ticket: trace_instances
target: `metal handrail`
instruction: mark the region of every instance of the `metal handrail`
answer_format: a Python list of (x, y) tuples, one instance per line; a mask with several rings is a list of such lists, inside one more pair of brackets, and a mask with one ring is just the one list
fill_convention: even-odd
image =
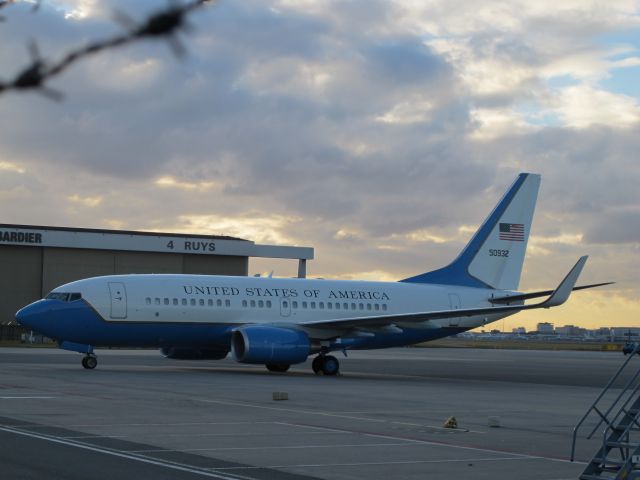
[[(607, 426), (603, 431), (603, 446), (604, 448), (610, 431), (613, 432), (616, 425), (622, 419), (618, 420), (620, 414), (627, 415), (629, 415), (629, 411), (628, 406), (632, 399), (634, 399), (640, 388), (640, 384), (638, 384), (629, 395), (627, 399), (613, 418), (611, 422), (607, 422)], [(633, 429), (634, 425), (640, 429), (640, 424), (636, 418), (634, 417), (620, 434), (620, 438), (626, 438), (628, 443), (630, 437), (630, 433)]]
[[(592, 403), (586, 412), (573, 429), (572, 444), (570, 460), (574, 461), (577, 436), (578, 431), (591, 413), (591, 412), (595, 410), (601, 418), (597, 425), (587, 438), (591, 438), (593, 434), (600, 426), (604, 421), (608, 425), (612, 424), (606, 418), (616, 404), (628, 389), (630, 385), (629, 381), (622, 391), (604, 415), (595, 407), (598, 403), (617, 379), (628, 364), (635, 354), (640, 354), (640, 344), (634, 346), (633, 350), (630, 352), (629, 356), (612, 377), (595, 400)], [(640, 373), (640, 368), (631, 381), (632, 383)]]
[[(616, 398), (611, 405), (604, 414), (599, 414), (602, 418), (586, 438), (590, 439), (600, 426), (605, 421), (609, 427), (616, 419), (618, 414), (616, 414), (611, 422), (607, 420), (608, 416), (617, 404), (627, 392), (627, 391), (636, 380), (640, 374), (640, 368), (636, 373), (625, 385), (621, 390), (620, 394)], [(634, 390), (620, 408), (625, 408), (626, 406), (633, 397), (634, 394), (638, 392), (639, 384)]]

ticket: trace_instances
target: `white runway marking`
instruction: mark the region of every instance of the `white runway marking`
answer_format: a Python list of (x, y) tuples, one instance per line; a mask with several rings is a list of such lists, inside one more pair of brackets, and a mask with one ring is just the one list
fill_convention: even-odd
[(58, 397), (50, 396), (38, 396), (35, 395), (31, 396), (0, 396), (0, 399), (6, 400), (17, 399), (51, 399), (56, 398)]
[(455, 459), (433, 460), (415, 460), (399, 461), (377, 462), (341, 463), (311, 464), (288, 464), (264, 466), (225, 467), (213, 469), (217, 471), (228, 470), (241, 470), (283, 468), (302, 468), (325, 467), (356, 466), (394, 465), (413, 464), (448, 463), (480, 462), (503, 461), (514, 461), (531, 460), (523, 457), (496, 457), (494, 458), (475, 458)]
[[(563, 463), (570, 463), (587, 465), (587, 462), (573, 461), (557, 458), (525, 454), (508, 452), (477, 447), (458, 445), (441, 442), (430, 441), (417, 439), (405, 439), (406, 441), (415, 443), (446, 447), (490, 453), (505, 455), (512, 455), (516, 457), (532, 459), (540, 459)], [(373, 437), (393, 440), (398, 438), (393, 436), (380, 434), (368, 433), (363, 433), (365, 435)]]
[(131, 453), (160, 453), (183, 452), (217, 451), (259, 450), (303, 449), (312, 448), (316, 449), (323, 448), (345, 448), (367, 447), (406, 446), (412, 444), (406, 440), (400, 443), (384, 443), (362, 444), (348, 444), (304, 445), (282, 446), (283, 445), (271, 446), (249, 447), (223, 447), (201, 448), (189, 448), (176, 450), (174, 449), (161, 449), (139, 450), (132, 450)]
[[(581, 464), (586, 465), (586, 462), (571, 461), (558, 458), (539, 456), (508, 452), (483, 448), (457, 445), (443, 442), (438, 442), (415, 439), (408, 439), (386, 435), (369, 433), (346, 429), (336, 429), (357, 434), (362, 434), (379, 438), (384, 438), (394, 440), (402, 440), (407, 442), (411, 442), (437, 446), (476, 451), (501, 455), (511, 455), (518, 457), (533, 459), (542, 459), (555, 462)], [(305, 410), (293, 409), (281, 407), (273, 407), (261, 405), (255, 405), (247, 403), (194, 398), (195, 401), (245, 407), (272, 410), (311, 415), (345, 418), (360, 420), (379, 423), (400, 423), (398, 422), (388, 422), (385, 420), (372, 419), (363, 417), (354, 417), (324, 412)]]
[(299, 424), (286, 422), (272, 422), (275, 424), (284, 425), (307, 429), (319, 430), (330, 433), (348, 434), (352, 433), (342, 430), (334, 429), (329, 427), (325, 427), (308, 425)]
[[(194, 401), (209, 403), (214, 403), (255, 408), (306, 414), (311, 414), (321, 416), (325, 416), (367, 421), (372, 422), (394, 424), (420, 427), (434, 429), (444, 431), (448, 433), (454, 433), (455, 430), (438, 426), (423, 424), (374, 419), (366, 417), (347, 415), (340, 413), (335, 413), (312, 411), (279, 407), (273, 407), (261, 405), (257, 405), (240, 402), (236, 402), (217, 400), (195, 398)], [(457, 431), (473, 433), (485, 434), (486, 432), (460, 428)]]
[(206, 470), (188, 466), (174, 462), (165, 461), (143, 456), (82, 443), (73, 441), (69, 441), (58, 437), (47, 435), (34, 433), (8, 427), (0, 427), (0, 431), (11, 433), (77, 448), (122, 458), (152, 465), (199, 475), (220, 480), (237, 480), (242, 477), (213, 473), (212, 469)]
[(256, 405), (247, 403), (217, 400), (193, 398), (194, 401), (202, 402), (245, 407), (289, 412), (296, 413), (343, 418), (368, 421), (371, 422), (386, 423), (388, 422), (385, 420), (374, 419), (363, 417), (350, 416), (323, 412), (295, 409), (280, 407), (273, 407), (261, 405)]
[[(162, 438), (171, 437), (186, 437), (190, 438), (197, 437), (262, 437), (266, 436), (271, 437), (287, 436), (291, 435), (291, 431), (287, 432), (275, 433), (270, 432), (266, 433), (170, 433), (162, 432)], [(90, 434), (74, 436), (65, 436), (59, 438), (72, 439), (105, 438), (131, 438), (148, 437), (152, 434), (144, 433), (137, 433), (135, 434), (105, 435), (95, 434)], [(348, 435), (350, 432), (338, 431), (317, 431), (313, 432), (307, 432), (306, 435), (322, 435), (333, 434)], [(295, 426), (292, 424), (281, 423), (284, 425), (288, 425)], [(326, 430), (330, 429), (322, 429)]]
[[(133, 428), (154, 426), (163, 427), (185, 426), (204, 425), (247, 425), (270, 424), (276, 423), (278, 422), (264, 421), (259, 421), (255, 422), (247, 421), (241, 422), (191, 422), (169, 423), (126, 423), (104, 424), (66, 424), (44, 425), (34, 425), (29, 428), (48, 428), (52, 427), (69, 428), (103, 427), (105, 428), (118, 427), (135, 427)], [(14, 426), (18, 427), (22, 425), (4, 425), (9, 427)]]

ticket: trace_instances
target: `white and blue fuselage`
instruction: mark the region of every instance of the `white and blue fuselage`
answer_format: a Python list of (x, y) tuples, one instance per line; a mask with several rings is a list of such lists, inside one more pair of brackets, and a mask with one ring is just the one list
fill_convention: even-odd
[[(488, 300), (495, 291), (489, 289), (395, 282), (372, 282), (192, 275), (158, 274), (154, 275), (126, 275), (97, 277), (73, 282), (57, 288), (46, 298), (23, 309), (19, 315), (21, 320), (47, 336), (69, 342), (98, 346), (189, 347), (213, 348), (229, 346), (231, 332), (237, 327), (248, 324), (312, 330), (315, 321), (388, 316), (432, 310), (444, 311), (464, 307), (492, 307)], [(451, 335), (494, 321), (508, 314), (436, 319), (394, 328), (388, 326), (368, 327), (368, 332), (351, 328), (334, 327), (318, 329), (313, 338), (319, 342), (339, 337), (341, 341), (335, 348), (349, 344), (351, 348), (382, 348), (420, 342)]]

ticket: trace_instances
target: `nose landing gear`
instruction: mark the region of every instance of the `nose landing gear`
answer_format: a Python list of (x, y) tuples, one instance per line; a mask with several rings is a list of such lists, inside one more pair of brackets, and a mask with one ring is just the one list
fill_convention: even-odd
[(339, 362), (334, 356), (328, 355), (320, 354), (314, 358), (312, 362), (312, 369), (316, 375), (323, 374), (329, 376), (336, 376), (339, 372)]
[(97, 365), (97, 358), (95, 355), (91, 354), (87, 354), (82, 360), (82, 366), (86, 369), (94, 369)]

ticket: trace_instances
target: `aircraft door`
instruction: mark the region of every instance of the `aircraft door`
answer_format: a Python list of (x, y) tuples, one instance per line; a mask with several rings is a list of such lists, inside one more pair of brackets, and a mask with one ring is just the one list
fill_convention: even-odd
[[(452, 310), (461, 309), (461, 304), (459, 295), (450, 293), (449, 296), (450, 307)], [(449, 326), (456, 327), (458, 326), (460, 321), (460, 317), (454, 317), (449, 319)]]
[(125, 285), (121, 282), (109, 282), (108, 285), (109, 286), (111, 306), (110, 311), (110, 318), (115, 319), (127, 319), (127, 302)]
[(280, 304), (280, 310), (281, 316), (285, 317), (289, 317), (291, 313), (291, 300), (286, 297), (281, 299)]

